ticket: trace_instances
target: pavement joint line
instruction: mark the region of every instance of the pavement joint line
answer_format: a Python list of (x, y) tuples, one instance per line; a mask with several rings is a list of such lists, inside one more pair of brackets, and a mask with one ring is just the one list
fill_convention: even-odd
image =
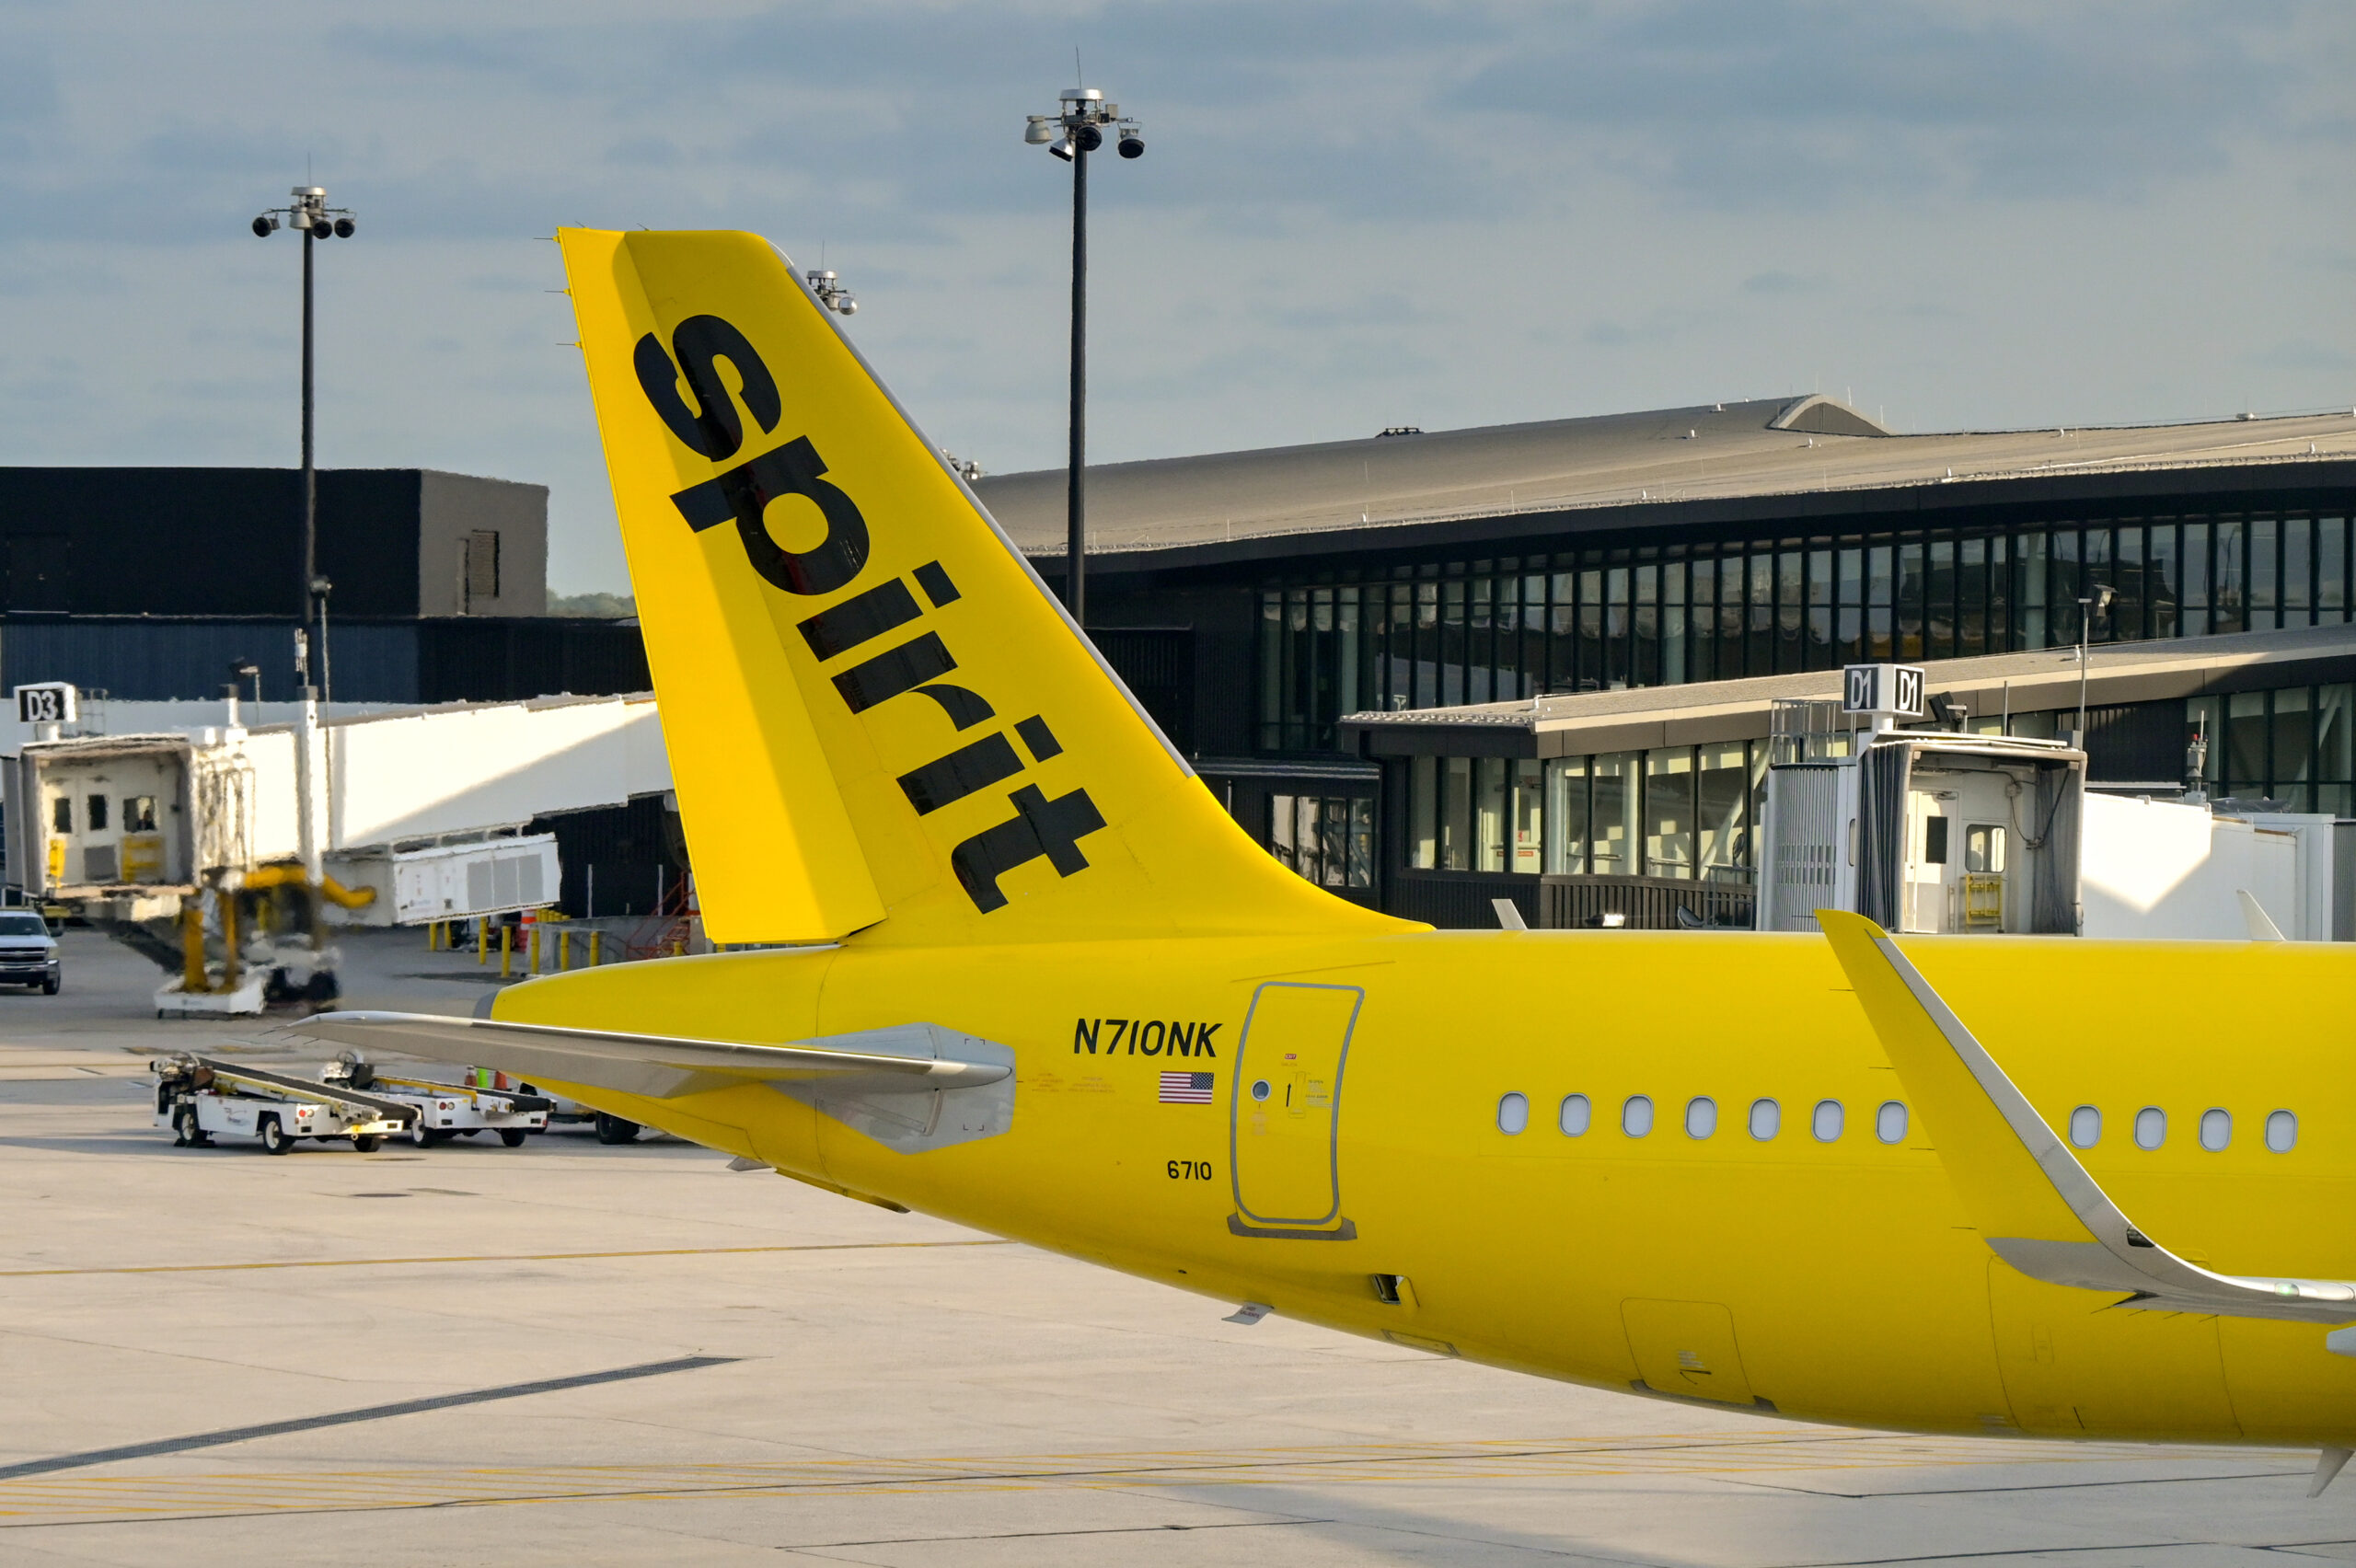
[(273, 1261), (248, 1262), (0, 1270), (0, 1278), (17, 1278), (407, 1265), (811, 1252), (1016, 1245), (1004, 1238), (952, 1240), (768, 1245), (722, 1248), (693, 1248), (504, 1254), (411, 1256), (387, 1258)]
[(733, 1356), (692, 1355), (600, 1371), (452, 1393), (214, 1432), (88, 1451), (0, 1466), (0, 1481), (36, 1476), (129, 1459), (156, 1457), (294, 1433), (627, 1380), (734, 1363), (745, 1358)]
[[(1788, 1438), (1693, 1437), (1661, 1440), (1478, 1441), (1458, 1444), (1326, 1445), (1241, 1450), (1172, 1450), (973, 1458), (926, 1457), (809, 1461), (736, 1461), (713, 1464), (431, 1468), (422, 1470), (306, 1471), (299, 1478), (230, 1471), (190, 1475), (73, 1478), (11, 1498), (0, 1491), (0, 1529), (45, 1528), (111, 1518), (119, 1523), (595, 1502), (909, 1494), (935, 1491), (1125, 1490), (1141, 1485), (1195, 1487), (1401, 1482), (1419, 1469), (1427, 1480), (1666, 1474), (1717, 1475), (1778, 1466), (1768, 1452), (1836, 1446), (1849, 1451), (1834, 1458), (1802, 1453), (1782, 1464), (1812, 1469), (1902, 1468), (2020, 1459), (2016, 1451), (1981, 1457), (1981, 1439), (1926, 1453), (1911, 1436), (1896, 1443), (1834, 1434)], [(275, 1503), (233, 1510), (191, 1511), (176, 1493), (217, 1497), (223, 1490), (296, 1481)], [(2085, 1458), (2146, 1457), (2102, 1446)], [(524, 1484), (502, 1493), (487, 1484), (502, 1478)], [(105, 1502), (136, 1486), (146, 1495)], [(1674, 1455), (1684, 1462), (1645, 1462)]]

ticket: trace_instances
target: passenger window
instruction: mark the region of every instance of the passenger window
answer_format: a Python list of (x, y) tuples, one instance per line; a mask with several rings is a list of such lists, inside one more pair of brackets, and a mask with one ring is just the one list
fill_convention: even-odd
[(1844, 1113), (1842, 1102), (1832, 1100), (1824, 1100), (1817, 1103), (1812, 1113), (1811, 1129), (1818, 1141), (1827, 1143), (1834, 1142), (1842, 1135)]
[(61, 834), (69, 834), (73, 831), (71, 800), (69, 796), (60, 795), (52, 800), (52, 831)]
[(2096, 1146), (2101, 1136), (2102, 1118), (2098, 1109), (2090, 1105), (2081, 1105), (2072, 1112), (2069, 1123), (2069, 1132), (2071, 1142), (2079, 1148), (2091, 1148)]
[(1906, 1134), (1909, 1118), (1907, 1107), (1900, 1101), (1885, 1101), (1877, 1108), (1875, 1125), (1877, 1139), (1887, 1145), (1894, 1145), (1902, 1141)]
[(1714, 1135), (1717, 1123), (1717, 1108), (1713, 1099), (1706, 1097), (1697, 1097), (1689, 1101), (1685, 1115), (1685, 1131), (1690, 1137), (1696, 1139), (1706, 1139)]
[(1773, 1099), (1762, 1098), (1753, 1101), (1750, 1109), (1748, 1123), (1750, 1135), (1758, 1141), (1770, 1141), (1779, 1135), (1781, 1115), (1779, 1102)]
[(1583, 1094), (1572, 1094), (1564, 1099), (1559, 1109), (1558, 1123), (1561, 1132), (1567, 1136), (1582, 1136), (1588, 1131), (1591, 1120), (1591, 1108), (1588, 1097)]
[(2297, 1136), (2297, 1119), (2295, 1114), (2286, 1110), (2278, 1110), (2269, 1113), (2265, 1124), (2265, 1140), (2267, 1147), (2272, 1152), (2287, 1153), (2294, 1147)]
[(123, 803), (123, 831), (135, 833), (151, 833), (156, 831), (156, 798), (148, 796), (126, 797)]
[(1623, 1105), (1623, 1132), (1630, 1137), (1642, 1137), (1647, 1136), (1652, 1129), (1654, 1119), (1654, 1104), (1648, 1096), (1637, 1095), (1629, 1098)]
[(1942, 816), (1932, 816), (1924, 819), (1925, 833), (1923, 863), (1927, 865), (1946, 865), (1948, 859), (1948, 820)]
[(2221, 1108), (2212, 1108), (2204, 1112), (2199, 1124), (2199, 1136), (2201, 1147), (2212, 1152), (2221, 1152), (2229, 1146), (2232, 1130), (2232, 1118), (2230, 1113)]
[(1527, 1097), (1520, 1092), (1508, 1092), (1502, 1097), (1497, 1105), (1496, 1123), (1500, 1131), (1509, 1136), (1521, 1134), (1527, 1127), (1529, 1106)]
[(2156, 1150), (2164, 1145), (2166, 1130), (2166, 1117), (2164, 1111), (2155, 1107), (2147, 1107), (2138, 1112), (2134, 1124), (2134, 1141), (2139, 1147), (2147, 1150)]
[(90, 794), (86, 799), (86, 819), (87, 830), (92, 832), (102, 832), (106, 830), (109, 819), (108, 797), (98, 794)]

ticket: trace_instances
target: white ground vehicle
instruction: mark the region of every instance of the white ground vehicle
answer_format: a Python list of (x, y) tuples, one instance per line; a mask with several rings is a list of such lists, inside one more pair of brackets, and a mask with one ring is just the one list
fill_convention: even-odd
[(59, 944), (42, 915), (38, 910), (10, 909), (0, 912), (0, 985), (24, 985), (54, 996), (62, 986), (62, 965)]
[(299, 1138), (347, 1138), (359, 1152), (375, 1150), (382, 1137), (407, 1132), (420, 1116), (416, 1106), (390, 1099), (192, 1055), (160, 1059), (151, 1064), (157, 1076), (155, 1125), (172, 1128), (179, 1147), (206, 1147), (220, 1136), (254, 1139), (271, 1155), (288, 1153)]
[(386, 1074), (365, 1062), (348, 1056), (329, 1066), (322, 1075), (325, 1087), (341, 1091), (364, 1090), (375, 1098), (413, 1108), (416, 1113), (404, 1131), (417, 1145), (425, 1146), (486, 1131), (496, 1132), (507, 1147), (520, 1147), (530, 1133), (546, 1130), (554, 1102), (548, 1097), (514, 1089), (453, 1084)]

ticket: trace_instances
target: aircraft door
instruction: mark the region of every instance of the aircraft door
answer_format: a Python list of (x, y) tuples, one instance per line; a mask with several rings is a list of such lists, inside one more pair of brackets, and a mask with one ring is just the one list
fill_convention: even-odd
[(1231, 1114), (1231, 1169), (1238, 1214), (1230, 1226), (1239, 1233), (1326, 1239), (1352, 1233), (1348, 1222), (1340, 1218), (1337, 1160), (1338, 1110), (1348, 1043), (1364, 995), (1357, 986), (1267, 982), (1257, 988), (1238, 1050)]

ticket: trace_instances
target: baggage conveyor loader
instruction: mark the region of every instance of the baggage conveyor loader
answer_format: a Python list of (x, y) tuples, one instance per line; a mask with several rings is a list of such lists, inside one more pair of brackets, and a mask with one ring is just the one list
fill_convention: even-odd
[(392, 1097), (368, 1094), (347, 1084), (311, 1080), (192, 1054), (160, 1058), (150, 1064), (157, 1078), (155, 1125), (171, 1127), (180, 1147), (208, 1147), (216, 1135), (253, 1138), (271, 1155), (288, 1153), (299, 1138), (348, 1137), (356, 1151), (372, 1152), (383, 1137), (409, 1132), (423, 1115), (417, 1104)]
[(326, 1086), (368, 1091), (382, 1100), (412, 1107), (417, 1114), (404, 1131), (421, 1147), (485, 1131), (495, 1132), (506, 1147), (519, 1147), (530, 1133), (545, 1131), (555, 1102), (547, 1096), (517, 1090), (448, 1083), (387, 1073), (349, 1052), (322, 1072)]

